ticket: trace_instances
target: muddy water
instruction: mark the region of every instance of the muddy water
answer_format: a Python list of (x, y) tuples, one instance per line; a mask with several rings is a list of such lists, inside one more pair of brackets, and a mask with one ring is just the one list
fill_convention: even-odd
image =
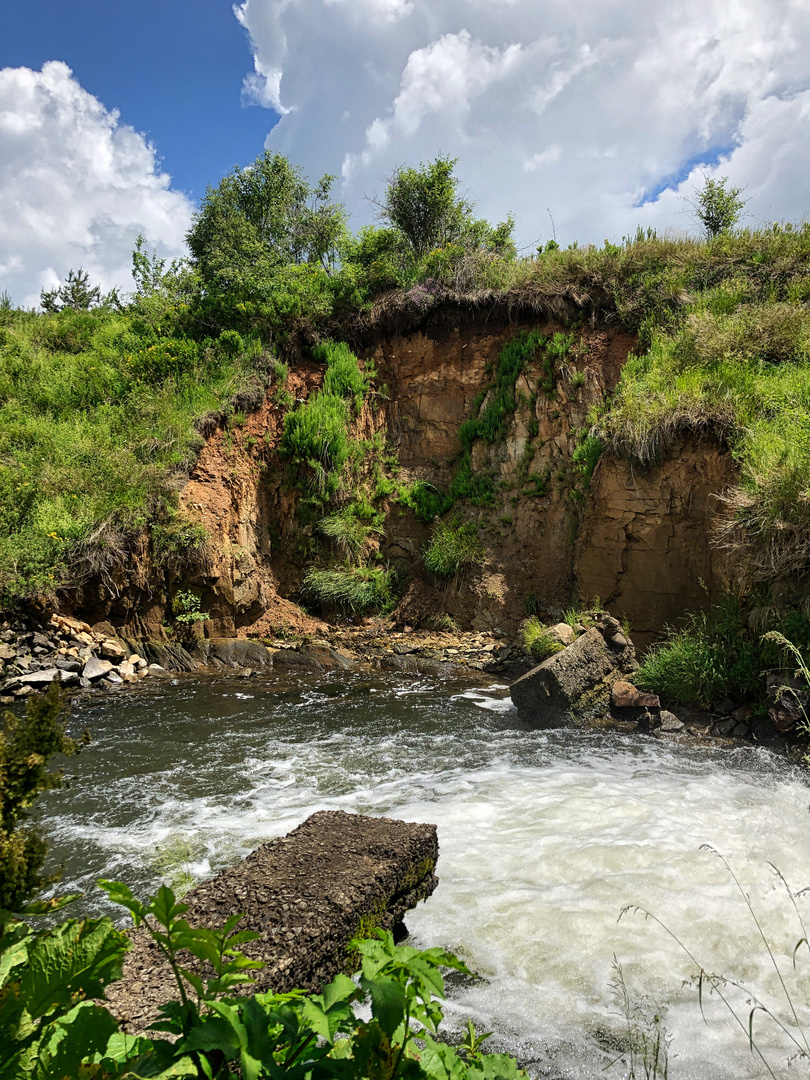
[[(516, 1053), (535, 1076), (569, 1078), (629, 1075), (621, 1061), (604, 1072), (626, 1044), (627, 1021), (616, 1003), (614, 957), (621, 963), (638, 1033), (651, 1030), (647, 1021), (659, 1009), (670, 1037), (670, 1078), (744, 1078), (770, 1075), (747, 1048), (746, 1038), (719, 999), (703, 1000), (708, 1023), (702, 1023), (687, 948), (708, 969), (748, 982), (785, 1017), (779, 982), (741, 894), (722, 860), (701, 846), (710, 844), (728, 860), (760, 916), (801, 1017), (807, 1013), (809, 955), (793, 973), (790, 954), (803, 932), (771, 862), (796, 889), (810, 882), (809, 790), (804, 774), (762, 751), (686, 750), (641, 737), (534, 731), (518, 720), (503, 687), (482, 685), (479, 690), (404, 676), (343, 676), (202, 681), (176, 680), (87, 701), (76, 709), (72, 728), (89, 727), (94, 743), (69, 765), (71, 788), (46, 796), (42, 818), (66, 888), (86, 890), (85, 910), (104, 910), (94, 879), (114, 876), (145, 892), (159, 880), (156, 848), (186, 850), (191, 872), (204, 877), (323, 808), (381, 814), (438, 824), (441, 851), (438, 892), (407, 919), (416, 943), (453, 948), (482, 976), (476, 984), (455, 986), (448, 1009), (449, 1024), (460, 1026), (467, 1017), (496, 1034), (492, 1046)], [(788, 1066), (789, 1039), (758, 1013), (759, 1042), (777, 1075), (804, 1076), (803, 1065)], [(646, 909), (665, 925), (632, 912), (618, 919), (627, 904)], [(746, 999), (730, 991), (747, 1019)]]

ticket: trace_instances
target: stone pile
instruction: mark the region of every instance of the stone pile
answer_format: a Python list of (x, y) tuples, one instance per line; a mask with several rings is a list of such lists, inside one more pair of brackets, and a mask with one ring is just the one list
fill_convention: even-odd
[(54, 614), (47, 623), (36, 625), (8, 621), (0, 622), (0, 704), (9, 704), (44, 690), (55, 681), (66, 687), (75, 689), (112, 688), (138, 683), (151, 674), (166, 674), (165, 669), (132, 652), (118, 639), (77, 619)]

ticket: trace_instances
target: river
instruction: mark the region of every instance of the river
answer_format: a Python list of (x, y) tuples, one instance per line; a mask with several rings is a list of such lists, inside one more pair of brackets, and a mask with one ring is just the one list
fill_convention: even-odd
[[(479, 1028), (496, 1031), (489, 1048), (514, 1052), (534, 1076), (565, 1079), (628, 1076), (628, 1065), (611, 1065), (625, 1039), (627, 1022), (616, 1000), (614, 959), (621, 964), (638, 1034), (658, 1009), (670, 1038), (670, 1080), (739, 1080), (770, 1075), (748, 1048), (745, 1035), (717, 997), (704, 995), (704, 1024), (686, 946), (707, 970), (743, 980), (787, 1017), (787, 1004), (756, 926), (726, 865), (707, 845), (724, 857), (749, 895), (773, 948), (800, 1019), (807, 1018), (809, 954), (801, 949), (794, 973), (791, 954), (803, 931), (773, 863), (795, 889), (810, 883), (809, 791), (805, 772), (762, 750), (686, 749), (645, 737), (599, 732), (537, 732), (517, 718), (504, 688), (482, 681), (479, 689), (419, 677), (344, 674), (155, 681), (136, 690), (86, 698), (75, 705), (70, 730), (90, 729), (92, 744), (66, 766), (72, 784), (41, 799), (40, 819), (51, 844), (52, 862), (64, 866), (60, 891), (84, 891), (83, 911), (108, 911), (93, 882), (99, 877), (119, 878), (144, 894), (159, 881), (162, 851), (186, 848), (192, 874), (207, 876), (322, 809), (340, 809), (438, 824), (440, 848), (438, 891), (407, 918), (413, 943), (450, 947), (481, 975), (479, 981), (453, 986), (446, 1017), (457, 1028), (470, 1016)], [(787, 1065), (789, 1042), (767, 1018), (757, 1013), (757, 1040), (778, 1077), (807, 1076), (806, 1064)], [(619, 914), (629, 904), (648, 910), (664, 925), (637, 913)], [(728, 988), (747, 1023), (746, 998)]]

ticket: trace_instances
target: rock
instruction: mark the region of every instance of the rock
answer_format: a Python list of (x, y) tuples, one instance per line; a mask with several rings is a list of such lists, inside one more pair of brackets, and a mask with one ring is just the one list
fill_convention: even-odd
[(122, 678), (114, 668), (107, 673), (102, 682), (114, 687), (122, 684), (124, 680)]
[(58, 671), (59, 680), (62, 685), (71, 685), (79, 683), (79, 675), (76, 671), (60, 669)]
[(740, 723), (735, 726), (732, 731), (732, 736), (741, 739), (749, 737), (749, 729), (746, 724)]
[(24, 698), (33, 694), (36, 692), (33, 687), (26, 685), (20, 685), (13, 690), (13, 694), (16, 699)]
[(764, 745), (775, 745), (784, 743), (784, 739), (780, 735), (770, 719), (765, 717), (761, 717), (754, 722), (751, 728), (751, 735), (755, 741)]
[(82, 674), (84, 679), (93, 681), (107, 675), (113, 669), (113, 665), (109, 660), (101, 659), (91, 655), (84, 667)]
[(714, 703), (712, 711), (716, 714), (722, 716), (730, 715), (736, 707), (735, 702), (729, 698), (726, 697)]
[(56, 660), (55, 665), (59, 670), (70, 672), (81, 672), (82, 668), (82, 664), (75, 658), (66, 658)]
[(732, 718), (727, 718), (718, 722), (715, 726), (716, 733), (721, 736), (730, 736), (737, 724), (737, 722)]
[[(251, 992), (285, 992), (297, 987), (315, 992), (347, 966), (347, 946), (363, 920), (390, 930), (402, 922), (405, 913), (432, 893), (437, 883), (435, 873), (438, 845), (435, 826), (329, 811), (314, 814), (294, 831), (259, 848), (240, 863), (192, 889), (182, 900), (190, 908), (184, 916), (192, 926), (219, 926), (234, 912), (245, 913), (238, 928), (258, 932), (260, 938), (239, 947), (264, 965), (252, 973), (257, 981)], [(110, 1008), (129, 1031), (143, 1030), (155, 1017), (158, 1007), (176, 992), (171, 971), (152, 946), (147, 934), (141, 929), (130, 932), (133, 948), (125, 955), (122, 980), (106, 988), (105, 995)]]
[(513, 702), (519, 711), (540, 726), (550, 727), (563, 725), (601, 707), (606, 712), (610, 694), (610, 686), (619, 676), (631, 673), (636, 668), (635, 653), (632, 644), (616, 644), (615, 639), (621, 632), (620, 623), (608, 616), (604, 616), (572, 644), (549, 658), (513, 683), (510, 689)]
[(124, 660), (127, 655), (127, 651), (124, 646), (117, 642), (106, 638), (101, 644), (99, 649), (100, 655), (106, 659), (116, 662)]
[(31, 686), (38, 688), (44, 688), (50, 685), (54, 681), (59, 679), (59, 672), (57, 668), (53, 667), (23, 675), (20, 680), (21, 684)]
[(16, 657), (16, 650), (6, 643), (0, 643), (0, 660), (7, 661), (13, 661)]
[(71, 617), (59, 615), (54, 615), (51, 619), (51, 624), (64, 631), (76, 633), (90, 633), (90, 626), (86, 622)]
[(169, 672), (159, 664), (151, 663), (153, 664), (149, 664), (146, 670), (151, 675), (162, 675), (164, 676), (169, 674)]
[(577, 636), (573, 628), (565, 622), (561, 622), (547, 628), (546, 635), (556, 642), (566, 647), (574, 642)]
[(332, 648), (320, 646), (308, 646), (304, 645), (294, 649), (280, 649), (272, 654), (273, 667), (301, 668), (312, 671), (330, 671), (349, 670), (357, 666), (355, 661), (350, 657)]
[(135, 666), (128, 662), (124, 662), (119, 665), (117, 669), (118, 674), (123, 678), (129, 676), (134, 675), (135, 671)]
[(55, 647), (54, 643), (44, 635), (38, 632), (35, 632), (32, 637), (32, 645), (34, 649), (39, 648), (45, 651), (52, 651)]
[(127, 662), (135, 667), (143, 667), (147, 666), (147, 661), (138, 654), (133, 654), (128, 657)]
[(659, 714), (660, 724), (660, 731), (667, 733), (671, 733), (681, 731), (685, 729), (685, 724), (674, 714), (667, 710), (661, 710)]
[(781, 734), (793, 731), (810, 715), (810, 697), (806, 684), (800, 679), (787, 677), (779, 673), (769, 673), (766, 679), (766, 700), (768, 716), (777, 732)]
[(753, 714), (753, 709), (748, 706), (741, 706), (733, 711), (731, 714), (732, 718), (739, 724), (745, 724)]
[(611, 688), (611, 704), (618, 709), (634, 708), (653, 709), (660, 709), (660, 700), (658, 696), (638, 690), (635, 686), (625, 680), (617, 680)]
[(76, 638), (82, 645), (90, 647), (95, 647), (97, 643), (94, 637), (89, 632), (77, 632)]
[(0, 704), (5, 705), (13, 704), (15, 699), (12, 695), (0, 695)]

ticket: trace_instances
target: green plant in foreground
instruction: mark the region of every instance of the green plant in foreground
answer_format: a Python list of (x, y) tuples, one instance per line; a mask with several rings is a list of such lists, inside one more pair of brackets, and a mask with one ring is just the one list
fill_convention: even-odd
[(201, 611), (200, 607), (201, 601), (199, 596), (190, 591), (176, 593), (174, 600), (174, 606), (177, 613), (175, 617), (177, 622), (186, 626), (192, 625), (198, 622), (207, 621), (210, 617), (210, 613)]
[(482, 562), (485, 554), (483, 546), (478, 538), (476, 526), (471, 522), (438, 522), (434, 527), (430, 540), (423, 553), (423, 557), (426, 568), (437, 577), (444, 578), (456, 577), (463, 571)]
[(10, 913), (37, 912), (53, 905), (29, 905), (30, 896), (55, 879), (41, 873), (47, 849), (46, 842), (35, 827), (27, 824), (31, 807), (41, 793), (62, 786), (62, 770), (48, 771), (48, 762), (55, 754), (72, 755), (78, 750), (77, 742), (66, 736), (61, 716), (64, 709), (64, 701), (57, 684), (53, 682), (44, 695), (28, 700), (24, 717), (19, 717), (9, 711), (3, 713), (0, 730), (0, 929), (10, 917)]
[[(176, 996), (161, 1007), (158, 1020), (149, 1029), (170, 1037), (125, 1036), (114, 1017), (92, 998), (102, 998), (104, 987), (119, 977), (130, 940), (107, 919), (72, 921), (40, 934), (17, 922), (0, 940), (0, 1075), (5, 1080), (39, 1080), (136, 1078), (218, 1080), (237, 1074), (245, 1080), (369, 1080), (422, 1080), (517, 1080), (524, 1075), (509, 1056), (480, 1053), (482, 1038), (471, 1031), (465, 1057), (435, 1036), (444, 1013), (439, 1000), (445, 992), (441, 968), (468, 969), (455, 956), (441, 949), (418, 950), (394, 944), (391, 933), (378, 929), (373, 939), (352, 941), (361, 963), (356, 981), (340, 974), (315, 995), (302, 992), (245, 994), (260, 963), (247, 958), (239, 948), (260, 935), (236, 929), (242, 916), (233, 914), (220, 929), (192, 928), (184, 917), (188, 909), (165, 885), (145, 904), (120, 882), (100, 882), (112, 901), (128, 909), (137, 925), (145, 928), (174, 975)], [(361, 1019), (356, 1010), (368, 1002), (371, 1016)]]

